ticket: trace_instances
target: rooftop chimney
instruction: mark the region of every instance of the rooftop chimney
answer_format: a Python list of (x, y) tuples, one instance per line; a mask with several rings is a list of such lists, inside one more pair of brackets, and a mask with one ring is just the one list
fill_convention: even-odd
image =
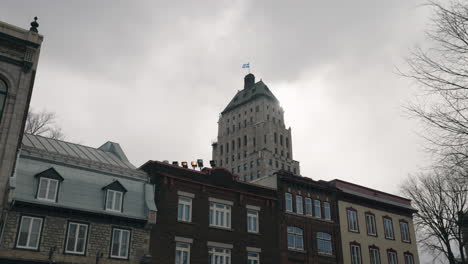
[(247, 74), (244, 78), (244, 89), (247, 89), (252, 87), (255, 83), (255, 76), (252, 74), (251, 73)]

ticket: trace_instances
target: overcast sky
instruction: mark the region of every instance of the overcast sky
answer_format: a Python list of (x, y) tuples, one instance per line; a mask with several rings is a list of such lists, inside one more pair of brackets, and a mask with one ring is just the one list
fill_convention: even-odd
[(131, 161), (138, 166), (149, 160), (194, 160), (201, 157), (207, 162), (211, 157), (211, 142), (217, 138), (217, 122), (219, 114), (239, 89), (243, 89), (243, 77), (247, 72), (240, 67), (249, 61), (254, 75), (265, 82), (278, 98), (285, 111), (285, 124), (292, 127), (294, 159), (300, 161), (302, 175), (316, 179), (330, 180), (338, 178), (396, 194), (400, 183), (411, 173), (415, 173), (428, 164), (428, 159), (422, 148), (424, 141), (418, 136), (419, 126), (416, 120), (408, 119), (402, 107), (415, 96), (416, 86), (396, 73), (396, 67), (404, 68), (404, 59), (412, 49), (425, 42), (424, 30), (429, 27), (429, 11), (420, 0), (288, 1), (138, 1), (14, 1), (1, 2), (0, 20), (26, 28), (34, 16), (39, 16), (39, 32), (45, 36), (32, 101), (32, 107), (56, 112), (60, 123), (69, 141), (97, 147), (109, 140), (120, 143)]

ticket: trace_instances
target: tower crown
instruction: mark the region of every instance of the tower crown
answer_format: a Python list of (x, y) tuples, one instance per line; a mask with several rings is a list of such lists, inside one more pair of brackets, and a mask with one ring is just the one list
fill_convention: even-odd
[(244, 89), (247, 89), (253, 87), (255, 83), (255, 76), (252, 74), (251, 73), (247, 74), (244, 78)]

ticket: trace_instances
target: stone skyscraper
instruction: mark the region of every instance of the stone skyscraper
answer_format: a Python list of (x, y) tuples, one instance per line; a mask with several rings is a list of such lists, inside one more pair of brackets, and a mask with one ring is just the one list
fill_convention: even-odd
[(251, 181), (261, 177), (268, 176), (281, 169), (299, 174), (299, 162), (293, 160), (291, 133), (291, 128), (285, 128), (284, 112), (275, 96), (262, 81), (256, 82), (254, 74), (247, 74), (244, 79), (244, 89), (239, 91), (221, 113), (218, 123), (218, 133), (217, 142), (213, 143), (213, 158), (216, 162), (216, 166), (226, 168), (239, 176), (241, 180)]

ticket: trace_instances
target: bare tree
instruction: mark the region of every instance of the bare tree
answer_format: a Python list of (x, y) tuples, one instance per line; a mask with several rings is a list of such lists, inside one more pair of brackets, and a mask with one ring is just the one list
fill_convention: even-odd
[(458, 212), (464, 212), (468, 207), (468, 192), (466, 184), (459, 180), (460, 178), (459, 172), (446, 170), (435, 169), (429, 173), (412, 176), (401, 186), (402, 193), (413, 201), (413, 205), (418, 211), (415, 215), (414, 221), (418, 235), (418, 243), (433, 254), (438, 256), (442, 254), (451, 264), (455, 264), (458, 255), (465, 264), (466, 257), (463, 250), (464, 243), (462, 236), (462, 231), (459, 225), (458, 218)]
[(424, 136), (432, 143), (430, 148), (440, 159), (439, 166), (457, 167), (458, 170), (467, 170), (468, 160), (468, 1), (455, 0), (445, 5), (432, 1), (427, 4), (434, 10), (433, 27), (427, 32), (429, 48), (424, 49), (420, 48), (415, 50), (407, 60), (410, 69), (402, 74), (416, 81), (423, 88), (424, 93), (418, 102), (411, 104), (408, 108), (411, 113), (422, 120), (426, 127)]
[(36, 135), (39, 135), (55, 139), (64, 140), (64, 135), (62, 132), (61, 128), (56, 125), (56, 117), (55, 113), (44, 110), (39, 112), (35, 112), (31, 109), (30, 109), (27, 116), (25, 128), (25, 133)]

